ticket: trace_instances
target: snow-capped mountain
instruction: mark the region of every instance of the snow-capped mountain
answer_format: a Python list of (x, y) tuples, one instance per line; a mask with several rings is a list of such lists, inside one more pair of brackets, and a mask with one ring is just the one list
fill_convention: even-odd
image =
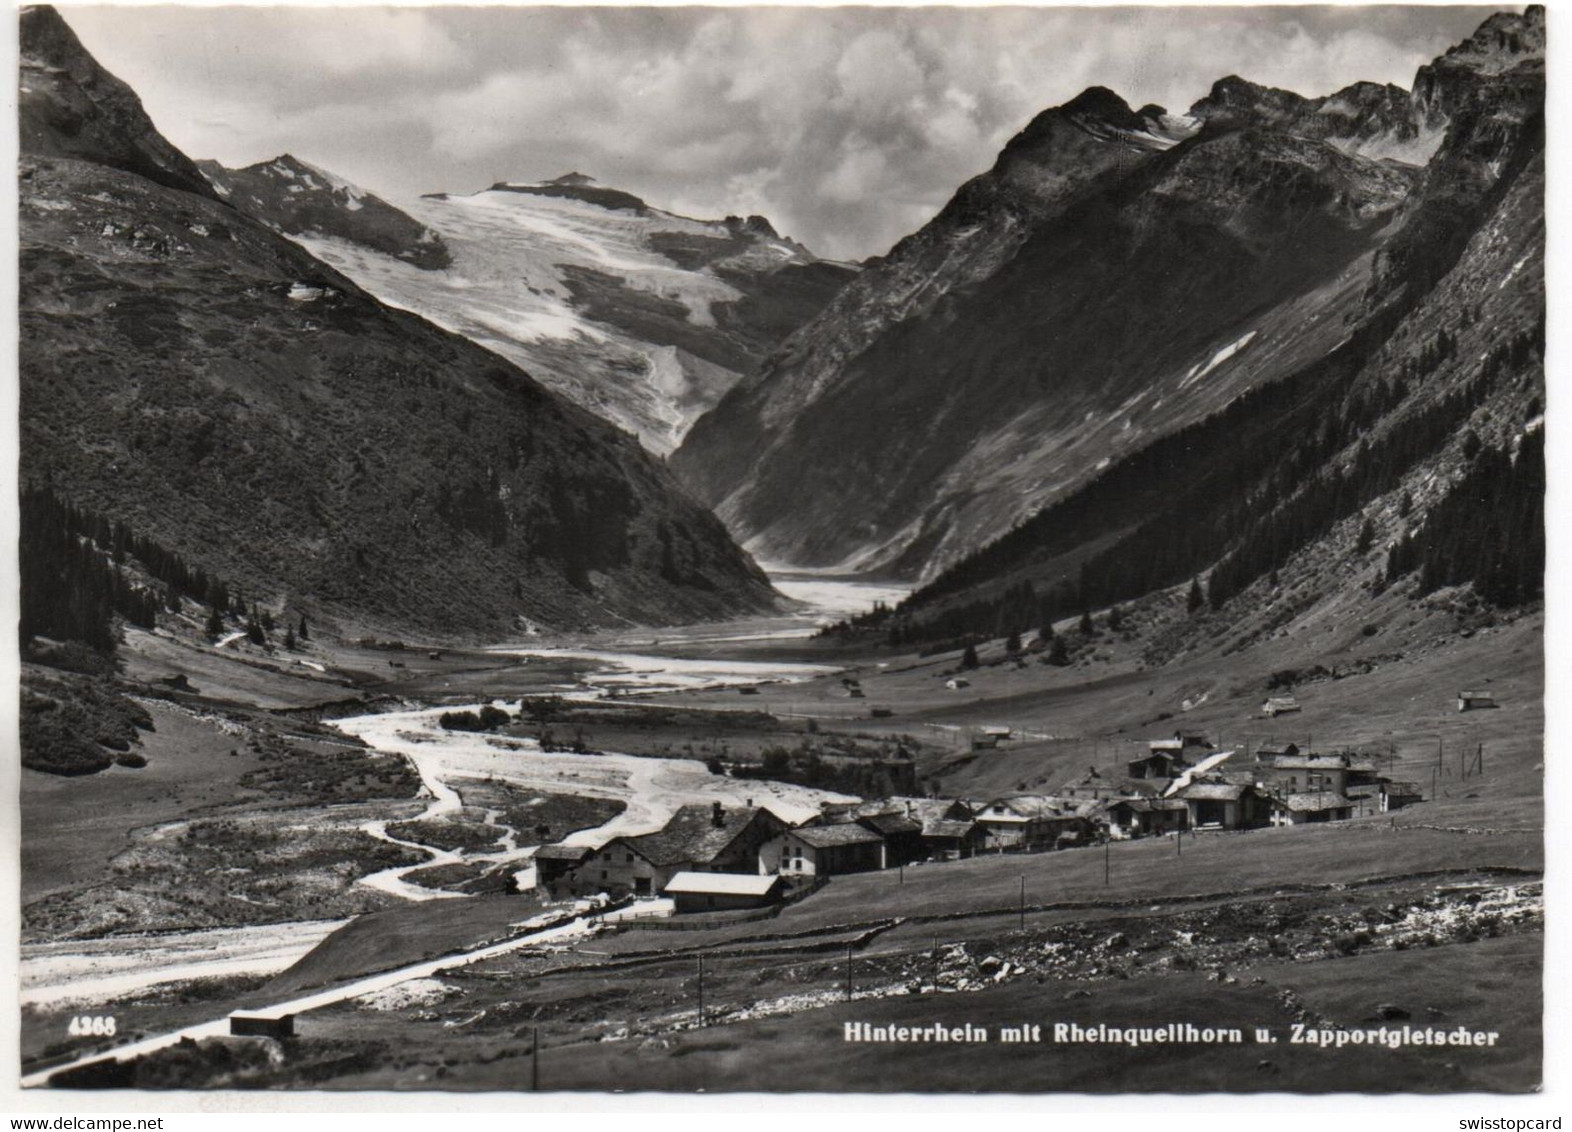
[[(160, 136), (130, 89), (99, 68), (55, 9), (30, 6), (20, 13), (23, 131), (20, 162), (19, 356), (21, 480), (113, 522), (124, 524), (252, 596), (354, 625), (504, 635), (527, 622), (552, 626), (676, 622), (772, 609), (776, 599), (765, 577), (659, 463), (630, 438), (470, 341), (386, 305), (273, 229), (225, 203), (186, 157)], [(380, 256), (424, 277), (421, 268)]]
[(866, 270), (693, 428), (671, 462), (757, 556), (804, 566), (863, 568), (928, 579), (1042, 509), (1068, 498), (1160, 440), (1216, 416), (1243, 396), (1307, 371), (1424, 289), (1470, 238), (1481, 201), (1497, 188), (1543, 98), (1543, 11), (1493, 16), (1470, 40), (1418, 72), (1412, 92), (1365, 82), (1317, 99), (1226, 77), (1184, 115), (1131, 106), (1101, 87), (1040, 115), (1005, 147), (993, 169), (965, 184), (936, 218)]
[(432, 232), (451, 260), (432, 271), (326, 223), (294, 234), (297, 241), (387, 302), (411, 310), (516, 362), (548, 387), (638, 436), (647, 448), (662, 455), (677, 447), (690, 425), (791, 331), (814, 316), (854, 271), (848, 266), (819, 260), (759, 217), (693, 220), (651, 207), (634, 195), (603, 186), (575, 172), (545, 183), (499, 183), (474, 194), (433, 194), (403, 206), (420, 230)]

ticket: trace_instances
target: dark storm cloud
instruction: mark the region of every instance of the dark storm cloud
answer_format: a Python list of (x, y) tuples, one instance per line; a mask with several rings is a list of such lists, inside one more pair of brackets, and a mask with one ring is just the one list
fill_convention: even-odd
[(537, 179), (576, 169), (689, 215), (760, 212), (822, 254), (857, 257), (878, 253), (931, 216), (962, 181), (989, 166), (1000, 147), (1036, 113), (1098, 83), (1116, 89), (1135, 105), (1153, 101), (1182, 111), (1226, 73), (1314, 95), (1363, 79), (1407, 85), (1417, 67), (1472, 30), (1492, 9), (1451, 7), (1175, 8), (253, 8), (65, 8), (65, 16), (103, 63), (137, 88), (158, 126), (189, 154), (245, 164), (288, 150), (396, 199), (438, 189), (466, 192), (500, 179)]

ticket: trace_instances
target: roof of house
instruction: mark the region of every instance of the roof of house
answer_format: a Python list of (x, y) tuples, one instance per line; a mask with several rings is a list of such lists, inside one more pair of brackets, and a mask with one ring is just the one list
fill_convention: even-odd
[(591, 847), (582, 845), (548, 844), (537, 847), (533, 856), (535, 860), (558, 860), (574, 862), (581, 861), (592, 852)]
[(1493, 699), (1495, 695), (1491, 692), (1479, 691), (1460, 691), (1458, 694), (1460, 698), (1471, 699)]
[(891, 812), (869, 815), (863, 815), (857, 818), (857, 822), (887, 837), (899, 834), (919, 833), (923, 828), (922, 823), (899, 812)]
[(1279, 696), (1269, 696), (1265, 702), (1268, 706), (1286, 707), (1284, 706), (1299, 706), (1296, 697), (1292, 695), (1283, 695)]
[[(995, 799), (989, 803), (988, 808), (1003, 807), (1025, 820), (1064, 816), (1065, 806), (1062, 799), (1053, 796), (1031, 795), (1018, 795)], [(985, 819), (991, 821), (1014, 820), (1007, 816), (993, 815)]]
[(1181, 751), (1185, 745), (1183, 740), (1179, 738), (1155, 740), (1148, 742), (1149, 749), (1154, 752), (1163, 751)]
[(667, 894), (729, 895), (766, 896), (782, 881), (778, 875), (754, 875), (684, 871), (675, 874), (662, 890)]
[(1110, 810), (1117, 807), (1127, 808), (1134, 812), (1176, 812), (1188, 810), (1185, 804), (1181, 799), (1132, 798), (1119, 800), (1109, 805)]
[[(969, 820), (971, 809), (965, 803), (953, 798), (935, 798), (900, 796), (893, 796), (889, 798), (863, 802), (848, 808), (849, 816), (856, 818), (890, 814), (908, 818), (921, 823), (926, 834), (933, 823), (951, 820)], [(957, 808), (963, 817), (950, 815)]]
[(760, 816), (784, 826), (774, 814), (762, 808), (741, 808), (721, 809), (721, 825), (714, 824), (712, 805), (690, 804), (679, 808), (659, 832), (621, 839), (652, 864), (660, 866), (688, 863), (708, 863), (723, 853), (743, 830)]
[(837, 825), (799, 827), (789, 831), (791, 835), (813, 848), (826, 848), (843, 845), (866, 843), (879, 843), (885, 841), (881, 835), (855, 823), (835, 824)]
[(1250, 785), (1242, 783), (1212, 782), (1196, 782), (1184, 787), (1177, 796), (1185, 800), (1239, 800), (1246, 791), (1253, 789)]
[(1278, 757), (1298, 753), (1300, 749), (1293, 743), (1278, 745), (1264, 745), (1256, 749), (1256, 758), (1271, 757)]
[(963, 839), (975, 828), (975, 823), (970, 821), (950, 820), (939, 820), (923, 826), (923, 837)]
[(1383, 784), (1384, 791), (1390, 795), (1415, 796), (1422, 796), (1421, 786), (1414, 782), (1406, 782), (1390, 781)]
[(1300, 756), (1291, 758), (1277, 760), (1275, 766), (1280, 769), (1329, 770), (1344, 770), (1349, 769), (1349, 765), (1343, 758), (1336, 756)]
[(1282, 807), (1292, 812), (1317, 812), (1329, 810), (1352, 808), (1352, 803), (1345, 797), (1334, 792), (1311, 792), (1290, 794), (1281, 803)]

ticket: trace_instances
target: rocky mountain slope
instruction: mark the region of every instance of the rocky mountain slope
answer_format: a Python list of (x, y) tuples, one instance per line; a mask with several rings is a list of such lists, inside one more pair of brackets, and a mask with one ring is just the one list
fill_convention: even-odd
[(692, 430), (672, 466), (760, 557), (811, 566), (852, 566), (927, 580), (1044, 508), (1067, 499), (1122, 461), (1220, 412), (1253, 389), (1280, 382), (1340, 350), (1406, 286), (1422, 287), (1439, 238), (1452, 255), (1518, 126), (1497, 119), (1532, 101), (1536, 72), (1542, 85), (1543, 17), (1496, 16), (1472, 40), (1418, 73), (1413, 94), (1365, 82), (1316, 100), (1227, 77), (1184, 116), (1130, 106), (1099, 88), (1041, 115), (1005, 149), (994, 168), (966, 185), (932, 222), (867, 270)]
[(758, 569), (633, 439), (551, 393), (514, 365), (460, 337), (386, 306), (304, 250), (224, 203), (155, 129), (128, 88), (99, 70), (54, 9), (34, 6), (21, 13), (23, 149), (20, 176), (21, 478), (152, 541), (274, 608), (311, 609), (351, 624), (505, 634), (529, 622), (557, 626), (701, 619), (771, 607), (775, 597)]
[(340, 220), (295, 233), (302, 244), (386, 302), (414, 311), (528, 368), (544, 385), (637, 435), (649, 450), (665, 455), (680, 442), (690, 425), (792, 331), (815, 315), (854, 272), (853, 268), (820, 260), (759, 217), (698, 221), (653, 208), (637, 197), (573, 172), (552, 181), (524, 184), (504, 182), (473, 194), (433, 194), (405, 206), (422, 230), (432, 232), (452, 259), (433, 272), (356, 236)]
[(1446, 122), (1445, 136), (1384, 239), (1347, 339), (1330, 353), (1125, 459), (944, 572), (889, 619), (897, 634), (924, 639), (1019, 629), (1137, 599), (1155, 617), (1153, 660), (1205, 643), (1232, 648), (1363, 621), (1375, 636), (1388, 619), (1412, 624), (1417, 602), (1459, 610), (1530, 605), (1542, 594), (1545, 390), (1543, 12), (1493, 17), (1471, 41), (1422, 73), (1414, 105)]
[(403, 261), (425, 271), (449, 267), (452, 258), (439, 235), (373, 194), (286, 153), (272, 160), (234, 170), (214, 161), (200, 161), (197, 166), (222, 198), (246, 215), (290, 236), (335, 237)]

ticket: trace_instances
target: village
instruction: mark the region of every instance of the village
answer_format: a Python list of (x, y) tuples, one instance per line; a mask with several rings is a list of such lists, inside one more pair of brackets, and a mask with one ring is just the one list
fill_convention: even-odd
[[(1291, 742), (1260, 746), (1252, 752), (1220, 750), (1203, 735), (1180, 731), (1150, 742), (1125, 765), (1123, 777), (1092, 769), (1052, 794), (1018, 793), (989, 798), (898, 796), (823, 805), (819, 814), (794, 824), (748, 798), (743, 806), (683, 805), (658, 832), (613, 838), (598, 846), (563, 843), (542, 845), (534, 854), (536, 886), (552, 897), (666, 898), (675, 916), (774, 909), (807, 897), (834, 876), (952, 862), (984, 855), (1071, 850), (1135, 838), (1172, 837), (1337, 821), (1392, 812), (1425, 800), (1421, 786), (1382, 773), (1382, 757), (1354, 752), (1315, 754)], [(1010, 727), (982, 727), (971, 743), (978, 750), (996, 750), (1013, 739)]]

